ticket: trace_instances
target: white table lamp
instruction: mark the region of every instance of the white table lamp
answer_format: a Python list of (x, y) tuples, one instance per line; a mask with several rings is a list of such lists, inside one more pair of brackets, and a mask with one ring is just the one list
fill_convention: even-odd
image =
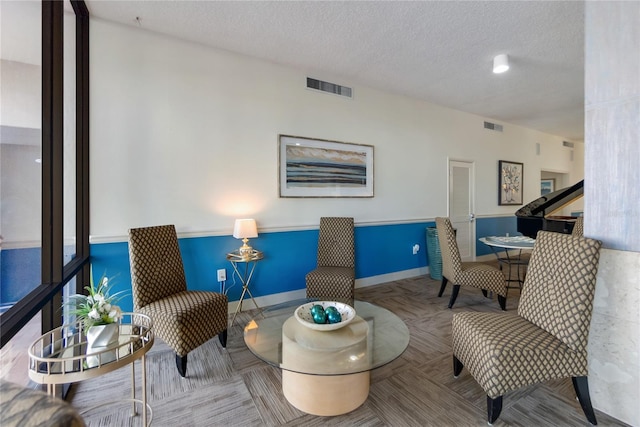
[(247, 244), (250, 238), (254, 238), (258, 236), (257, 230), (256, 223), (254, 219), (236, 219), (235, 222), (233, 234), (233, 238), (242, 239), (243, 245), (239, 249), (239, 253), (244, 257), (249, 257), (254, 249)]

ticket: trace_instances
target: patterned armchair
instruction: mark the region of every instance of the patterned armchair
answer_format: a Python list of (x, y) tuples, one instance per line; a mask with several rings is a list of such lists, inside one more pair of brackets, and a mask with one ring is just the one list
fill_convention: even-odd
[(187, 363), (187, 354), (218, 334), (222, 347), (226, 347), (228, 316), (228, 304), (226, 295), (205, 291), (188, 291), (176, 231), (173, 225), (159, 226), (133, 229), (129, 230), (129, 249), (133, 295), (134, 311), (148, 315), (152, 319), (155, 334), (172, 348), (176, 354), (176, 363), (179, 374), (185, 378)]
[(502, 408), (502, 397), (505, 393), (529, 385), (554, 379), (571, 377), (578, 399), (589, 422), (595, 425), (596, 421), (590, 400), (587, 378), (587, 343), (601, 242), (595, 240), (558, 233), (539, 231), (537, 237), (519, 305), (517, 314), (468, 312), (454, 314), (452, 325), (454, 377), (458, 377), (464, 365), (487, 394), (487, 411), (489, 423), (493, 423), (499, 416)]
[(41, 391), (32, 389), (7, 381), (0, 379), (0, 420), (3, 427), (84, 427), (85, 423), (79, 413), (70, 405), (61, 399), (48, 395)]
[(321, 300), (328, 300), (342, 302), (353, 306), (354, 299), (355, 277), (355, 253), (354, 222), (353, 218), (327, 217), (321, 217), (320, 224), (317, 257), (317, 268), (306, 275), (306, 292), (307, 298), (315, 298)]
[(578, 217), (575, 223), (571, 233), (573, 236), (582, 237), (584, 234), (584, 217), (580, 216), (581, 217)]
[(442, 296), (448, 282), (452, 281), (453, 287), (448, 307), (451, 309), (457, 298), (461, 286), (468, 286), (481, 289), (484, 295), (488, 297), (488, 290), (498, 295), (498, 301), (502, 310), (506, 310), (506, 297), (507, 289), (505, 277), (502, 271), (496, 267), (480, 262), (462, 262), (454, 230), (449, 218), (440, 217), (435, 220), (442, 257), (443, 271), (441, 286), (438, 297)]

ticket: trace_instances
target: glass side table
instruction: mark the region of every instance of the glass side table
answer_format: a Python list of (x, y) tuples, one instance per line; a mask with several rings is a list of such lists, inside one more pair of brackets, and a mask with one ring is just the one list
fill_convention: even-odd
[[(246, 294), (248, 294), (256, 308), (260, 309), (253, 296), (249, 288), (250, 283), (257, 263), (265, 257), (261, 251), (254, 250), (248, 255), (243, 255), (238, 252), (240, 251), (234, 251), (227, 254), (226, 258), (232, 265), (234, 272), (242, 283), (242, 292), (237, 306), (231, 322), (232, 327), (238, 313), (242, 310), (242, 305)], [(244, 264), (244, 269), (240, 266)]]
[[(29, 376), (34, 382), (47, 385), (47, 393), (55, 397), (55, 385), (82, 381), (94, 378), (130, 364), (132, 369), (132, 398), (115, 401), (103, 402), (84, 411), (84, 413), (97, 408), (122, 401), (130, 401), (132, 405), (132, 416), (137, 415), (136, 403), (142, 405), (142, 424), (147, 427), (152, 419), (152, 409), (147, 403), (146, 374), (146, 361), (145, 356), (154, 343), (151, 319), (146, 315), (135, 313), (123, 313), (118, 323), (119, 332), (118, 341), (102, 350), (87, 354), (87, 339), (80, 322), (61, 326), (41, 336), (29, 348)], [(135, 360), (141, 360), (142, 399), (137, 399), (135, 392)], [(87, 363), (88, 358), (92, 358), (92, 363)], [(147, 420), (147, 410), (150, 416)]]

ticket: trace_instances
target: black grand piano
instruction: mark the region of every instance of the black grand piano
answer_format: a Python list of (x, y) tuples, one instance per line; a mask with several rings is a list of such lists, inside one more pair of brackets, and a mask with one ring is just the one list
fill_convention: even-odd
[(559, 190), (545, 195), (529, 203), (521, 208), (516, 212), (517, 222), (517, 231), (528, 237), (535, 238), (538, 231), (544, 230), (570, 234), (572, 232), (576, 219), (575, 217), (561, 216), (555, 216), (552, 214), (567, 205), (577, 200), (583, 196), (584, 179), (570, 187)]

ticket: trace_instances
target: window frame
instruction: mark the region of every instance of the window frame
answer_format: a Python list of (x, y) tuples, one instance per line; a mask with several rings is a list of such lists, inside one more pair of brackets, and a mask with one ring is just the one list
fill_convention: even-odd
[(63, 211), (63, 109), (64, 105), (63, 90), (63, 59), (64, 5), (63, 1), (43, 0), (42, 5), (42, 196), (41, 284), (0, 316), (0, 349), (15, 336), (38, 311), (43, 311), (41, 324), (43, 333), (61, 325), (62, 287), (79, 274), (81, 279), (76, 281), (76, 292), (81, 293), (85, 283), (89, 283), (90, 263), (89, 227), (89, 13), (84, 0), (70, 0), (75, 15), (76, 31), (76, 145), (76, 256), (64, 266)]

